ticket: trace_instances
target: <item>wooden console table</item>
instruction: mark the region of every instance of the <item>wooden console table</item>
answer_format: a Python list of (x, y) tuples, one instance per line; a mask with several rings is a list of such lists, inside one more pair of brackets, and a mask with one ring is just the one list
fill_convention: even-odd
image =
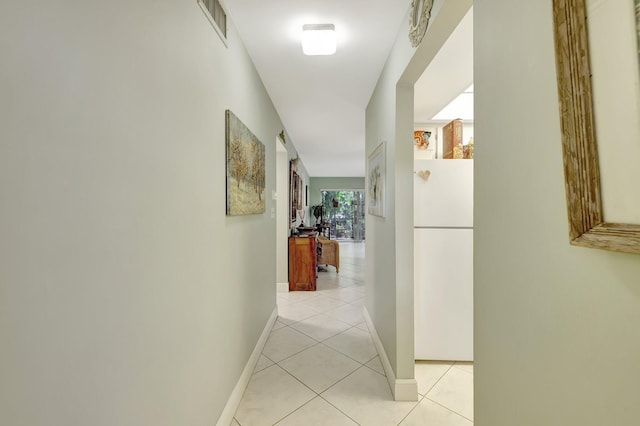
[(289, 291), (316, 291), (316, 273), (317, 265), (316, 242), (315, 233), (308, 236), (300, 237), (289, 237), (288, 245), (289, 247)]

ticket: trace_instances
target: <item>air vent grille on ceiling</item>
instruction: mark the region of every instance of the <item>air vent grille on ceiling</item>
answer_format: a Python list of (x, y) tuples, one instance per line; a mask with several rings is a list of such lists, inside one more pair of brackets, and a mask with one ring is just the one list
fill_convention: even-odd
[(219, 0), (200, 0), (206, 7), (214, 21), (222, 33), (222, 34), (225, 39), (227, 35), (227, 31), (226, 22), (227, 16)]

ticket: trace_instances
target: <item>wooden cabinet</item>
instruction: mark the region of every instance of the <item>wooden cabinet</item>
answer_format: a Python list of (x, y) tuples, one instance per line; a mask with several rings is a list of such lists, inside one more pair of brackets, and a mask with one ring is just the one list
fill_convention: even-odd
[(443, 127), (443, 159), (463, 158), (462, 137), (463, 125), (461, 119), (457, 119), (452, 121)]
[(316, 273), (317, 267), (316, 240), (315, 236), (308, 236), (306, 237), (289, 237), (289, 291), (316, 291)]

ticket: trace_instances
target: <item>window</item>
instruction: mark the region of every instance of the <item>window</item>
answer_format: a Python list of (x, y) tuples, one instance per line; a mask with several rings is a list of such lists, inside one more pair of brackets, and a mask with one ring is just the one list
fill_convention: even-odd
[[(316, 224), (321, 223), (328, 226), (329, 230), (329, 238), (344, 240), (348, 240), (361, 241), (365, 239), (365, 228), (364, 224), (365, 216), (365, 204), (364, 191), (354, 190), (322, 190), (322, 209), (318, 209), (320, 218), (316, 218)], [(311, 209), (311, 214), (315, 216), (313, 205)]]
[(227, 15), (219, 0), (198, 0), (198, 3), (201, 7), (214, 28), (226, 46), (227, 28)]

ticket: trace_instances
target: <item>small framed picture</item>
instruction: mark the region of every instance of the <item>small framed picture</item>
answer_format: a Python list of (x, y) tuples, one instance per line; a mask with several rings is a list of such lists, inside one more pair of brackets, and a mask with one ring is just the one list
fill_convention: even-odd
[(380, 217), (385, 217), (385, 200), (386, 190), (385, 186), (386, 178), (386, 165), (385, 161), (386, 153), (386, 145), (384, 141), (368, 156), (367, 189), (368, 187), (368, 213)]

